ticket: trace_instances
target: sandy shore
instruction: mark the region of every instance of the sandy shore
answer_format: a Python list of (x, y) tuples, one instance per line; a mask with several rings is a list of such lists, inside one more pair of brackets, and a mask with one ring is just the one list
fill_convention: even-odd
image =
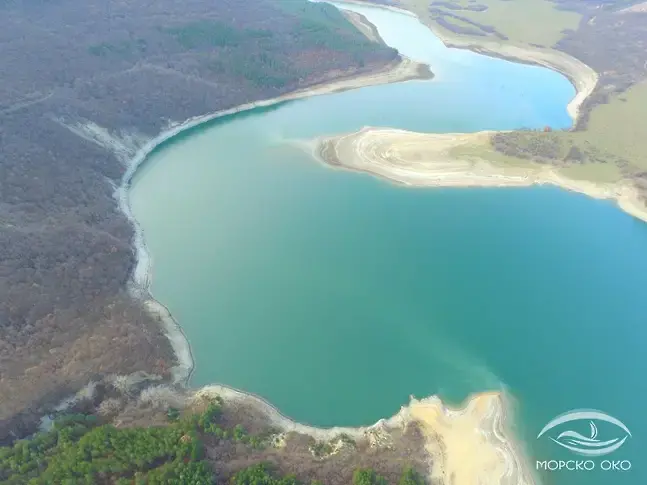
[(434, 459), (436, 463), (432, 469), (432, 480), (437, 480), (441, 483), (457, 485), (527, 485), (536, 483), (525, 457), (520, 456), (520, 449), (504, 424), (508, 419), (504, 396), (499, 393), (481, 393), (471, 397), (463, 407), (458, 409), (448, 408), (436, 397), (419, 400), (412, 400), (408, 408), (410, 419), (419, 423), (427, 437), (427, 450)]
[(319, 441), (330, 441), (344, 433), (356, 440), (366, 440), (374, 446), (388, 446), (390, 431), (404, 428), (413, 423), (419, 425), (425, 437), (425, 447), (430, 455), (432, 464), (429, 474), (434, 483), (461, 485), (533, 485), (536, 481), (524, 458), (505, 424), (510, 417), (503, 393), (491, 392), (472, 395), (461, 408), (447, 407), (437, 396), (418, 400), (412, 397), (408, 405), (402, 407), (398, 413), (387, 419), (383, 419), (370, 426), (353, 428), (349, 427), (320, 428), (298, 423), (285, 416), (277, 409), (262, 398), (224, 386), (207, 386), (194, 393), (194, 399), (198, 401), (206, 397), (221, 396), (225, 401), (250, 405), (264, 414), (270, 424), (286, 432), (295, 432), (312, 436)]
[(355, 133), (333, 137), (317, 139), (314, 147), (316, 156), (330, 165), (373, 174), (405, 185), (424, 187), (514, 187), (549, 184), (597, 198), (615, 200), (621, 209), (635, 217), (647, 222), (647, 207), (639, 196), (638, 190), (627, 180), (614, 184), (603, 184), (567, 178), (553, 168), (542, 166), (526, 168), (501, 166), (474, 157), (458, 159), (451, 152), (462, 146), (471, 146), (488, 143), (491, 132), (483, 132), (468, 134), (431, 134), (367, 127)]
[(450, 47), (470, 48), (470, 50), (494, 57), (498, 57), (517, 62), (523, 62), (546, 67), (561, 73), (568, 78), (576, 90), (576, 94), (567, 106), (567, 111), (575, 125), (579, 119), (580, 109), (583, 103), (596, 87), (599, 77), (597, 73), (587, 65), (577, 59), (559, 51), (551, 49), (534, 49), (508, 44), (491, 43), (485, 42), (479, 45), (464, 45), (447, 43), (444, 39), (442, 40)]
[(465, 38), (442, 29), (432, 22), (424, 22), (415, 14), (409, 11), (398, 7), (381, 5), (360, 0), (340, 0), (344, 3), (381, 8), (418, 18), (424, 24), (441, 40), (446, 47), (465, 49), (493, 57), (501, 58), (515, 62), (531, 64), (549, 68), (566, 76), (573, 85), (576, 91), (576, 96), (568, 103), (567, 110), (574, 123), (578, 121), (581, 105), (596, 87), (599, 77), (595, 71), (583, 62), (565, 53), (553, 49), (537, 48), (531, 46), (473, 38)]

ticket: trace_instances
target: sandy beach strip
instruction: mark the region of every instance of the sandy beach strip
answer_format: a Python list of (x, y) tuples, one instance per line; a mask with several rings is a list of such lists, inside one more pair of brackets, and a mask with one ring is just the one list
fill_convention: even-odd
[(425, 436), (425, 447), (430, 457), (429, 477), (433, 483), (460, 485), (533, 485), (536, 481), (521, 451), (522, 447), (517, 445), (506, 424), (510, 418), (504, 394), (500, 392), (489, 392), (471, 395), (461, 407), (454, 408), (444, 404), (439, 397), (434, 396), (418, 400), (412, 397), (409, 403), (393, 416), (366, 427), (344, 427), (320, 428), (299, 423), (287, 417), (263, 398), (225, 386), (211, 385), (196, 391), (193, 398), (198, 402), (206, 397), (219, 396), (229, 403), (249, 405), (264, 415), (268, 423), (284, 432), (294, 432), (314, 437), (317, 441), (332, 441), (343, 433), (357, 440), (365, 440), (373, 446), (389, 446), (389, 432), (396, 429), (401, 430), (412, 424), (418, 425)]
[(450, 47), (468, 48), (473, 51), (494, 57), (498, 57), (515, 62), (527, 63), (548, 68), (561, 73), (568, 78), (575, 89), (576, 93), (567, 106), (567, 111), (575, 126), (579, 118), (581, 106), (594, 90), (600, 77), (592, 68), (575, 58), (558, 50), (522, 47), (512, 44), (505, 44), (484, 42), (478, 45), (460, 45), (445, 43)]
[(315, 156), (331, 166), (368, 173), (405, 185), (423, 187), (518, 187), (548, 184), (596, 198), (614, 200), (621, 209), (633, 216), (647, 222), (647, 207), (640, 197), (638, 189), (627, 179), (611, 185), (569, 178), (561, 174), (554, 168), (542, 166), (520, 167), (497, 165), (485, 160), (474, 158), (458, 159), (452, 155), (452, 150), (459, 147), (488, 143), (492, 132), (482, 132), (466, 134), (431, 134), (410, 132), (402, 130), (367, 127), (357, 132), (340, 136), (319, 138), (314, 143)]
[(432, 469), (432, 483), (441, 483), (457, 485), (529, 485), (537, 483), (528, 465), (529, 460), (522, 456), (521, 447), (517, 445), (506, 424), (509, 418), (503, 393), (497, 392), (488, 392), (474, 395), (460, 408), (452, 408), (444, 405), (438, 397), (432, 397), (419, 400), (412, 400), (408, 408), (410, 419), (419, 423), (427, 438), (427, 449), (435, 463)]

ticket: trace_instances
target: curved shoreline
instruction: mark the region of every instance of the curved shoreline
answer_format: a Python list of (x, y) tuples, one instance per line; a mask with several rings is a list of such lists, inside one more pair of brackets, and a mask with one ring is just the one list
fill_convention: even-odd
[(513, 434), (506, 424), (510, 421), (510, 406), (504, 392), (483, 392), (468, 396), (459, 407), (447, 406), (437, 395), (419, 399), (411, 396), (410, 401), (391, 417), (380, 420), (370, 426), (323, 428), (300, 423), (286, 416), (267, 400), (252, 393), (221, 385), (209, 385), (195, 391), (192, 401), (199, 402), (205, 398), (221, 397), (227, 402), (249, 406), (262, 413), (269, 424), (287, 433), (292, 432), (310, 436), (319, 441), (330, 442), (345, 434), (356, 440), (365, 440), (372, 446), (388, 446), (391, 430), (402, 430), (411, 425), (419, 426), (425, 439), (425, 448), (432, 460), (429, 470), (429, 477), (444, 484), (463, 485), (493, 484), (504, 485), (534, 485), (539, 483), (520, 451), (524, 448), (514, 439)]
[[(452, 407), (443, 403), (439, 396), (432, 396), (418, 400), (412, 397), (408, 405), (402, 406), (399, 412), (370, 426), (321, 428), (300, 423), (286, 416), (267, 400), (250, 392), (239, 390), (227, 385), (214, 384), (192, 391), (193, 400), (199, 400), (205, 396), (219, 395), (227, 402), (247, 404), (265, 415), (269, 424), (289, 433), (294, 432), (311, 436), (317, 440), (330, 441), (344, 433), (356, 439), (368, 440), (371, 445), (381, 446), (389, 442), (389, 430), (402, 429), (410, 424), (419, 424), (425, 437), (425, 448), (433, 462), (429, 470), (430, 476), (457, 485), (472, 485), (476, 483), (507, 485), (534, 485), (539, 483), (525, 458), (524, 448), (516, 439), (508, 425), (510, 408), (505, 392), (483, 392), (468, 396), (461, 407)], [(179, 364), (172, 369), (174, 383), (186, 387), (195, 366), (190, 344), (182, 328), (165, 305), (154, 299), (150, 291), (152, 279), (152, 258), (146, 247), (143, 230), (133, 215), (129, 202), (128, 191), (137, 169), (157, 147), (184, 131), (216, 118), (309, 95), (308, 90), (269, 100), (261, 101), (191, 119), (168, 130), (143, 146), (131, 161), (116, 193), (120, 206), (135, 228), (135, 247), (137, 254), (137, 264), (132, 276), (130, 290), (135, 298), (141, 299), (146, 309), (159, 318), (164, 326)], [(324, 94), (335, 88), (336, 84), (313, 88), (314, 94)], [(362, 84), (366, 78), (360, 77), (354, 81)], [(473, 463), (467, 468), (464, 463)], [(344, 90), (348, 84), (344, 81)]]
[(474, 158), (458, 159), (451, 151), (465, 145), (481, 144), (488, 140), (493, 132), (484, 131), (475, 133), (432, 134), (412, 132), (403, 130), (366, 127), (359, 131), (349, 134), (332, 137), (322, 137), (315, 140), (314, 156), (330, 166), (367, 173), (404, 185), (422, 187), (522, 187), (547, 184), (586, 195), (598, 199), (612, 199), (625, 212), (647, 223), (647, 206), (641, 200), (637, 189), (627, 180), (612, 185), (568, 178), (549, 167), (524, 168), (499, 166), (485, 160)]
[[(381, 433), (416, 422), (425, 432), (427, 451), (437, 464), (430, 472), (433, 476), (458, 485), (472, 485), (476, 483), (494, 483), (516, 485), (530, 485), (537, 483), (525, 459), (522, 446), (517, 443), (506, 423), (508, 419), (506, 400), (504, 393), (479, 393), (468, 397), (462, 407), (454, 408), (444, 405), (439, 397), (433, 396), (420, 400), (413, 399), (391, 418), (381, 420), (371, 426), (354, 428), (319, 428), (299, 423), (287, 417), (265, 399), (224, 385), (211, 385), (193, 392), (196, 399), (206, 395), (218, 394), (230, 401), (248, 403), (265, 414), (270, 422), (284, 430), (307, 434), (319, 439), (329, 440), (342, 433), (361, 438), (371, 439), (369, 435)], [(133, 214), (130, 206), (129, 191), (133, 179), (139, 167), (155, 149), (185, 131), (218, 118), (291, 100), (380, 84), (433, 77), (429, 67), (402, 57), (379, 72), (354, 76), (290, 93), (274, 98), (252, 102), (207, 115), (195, 117), (173, 126), (144, 145), (128, 163), (127, 169), (115, 194), (121, 209), (135, 228), (134, 245), (137, 261), (129, 287), (133, 296), (141, 300), (148, 311), (159, 319), (164, 326), (179, 364), (172, 368), (173, 382), (187, 387), (195, 366), (191, 346), (181, 327), (166, 307), (155, 299), (151, 292), (153, 261), (146, 245), (143, 230)], [(398, 8), (370, 5), (374, 7), (390, 9), (416, 17), (413, 13)], [(577, 116), (577, 109), (590, 90), (576, 103), (574, 120)], [(457, 47), (447, 43), (439, 33), (431, 29), (448, 47)], [(483, 482), (484, 470), (489, 470), (489, 477)], [(556, 69), (551, 65), (534, 62), (530, 62)], [(478, 50), (473, 46), (468, 46), (469, 50)], [(577, 94), (569, 106), (577, 100)], [(363, 2), (349, 2), (367, 5)]]
[(120, 185), (115, 192), (115, 197), (118, 201), (121, 210), (135, 229), (133, 245), (135, 250), (136, 265), (131, 277), (128, 289), (135, 298), (141, 300), (150, 313), (161, 321), (164, 326), (179, 364), (172, 368), (173, 382), (187, 386), (195, 366), (190, 344), (180, 325), (173, 317), (167, 307), (155, 299), (151, 292), (153, 261), (146, 244), (142, 228), (132, 213), (129, 197), (129, 191), (133, 179), (138, 169), (151, 153), (160, 146), (185, 131), (216, 119), (261, 107), (267, 107), (283, 102), (313, 96), (329, 94), (367, 86), (421, 79), (427, 79), (433, 76), (427, 66), (413, 61), (405, 57), (401, 57), (377, 72), (344, 78), (297, 91), (273, 98), (248, 103), (213, 113), (191, 118), (168, 129), (142, 146), (128, 163)]
[(354, 4), (366, 7), (386, 9), (398, 13), (415, 17), (420, 22), (432, 31), (435, 36), (448, 48), (454, 48), (468, 50), (480, 54), (513, 62), (533, 65), (548, 68), (565, 76), (574, 87), (576, 94), (567, 106), (567, 111), (573, 122), (573, 129), (579, 120), (581, 106), (594, 90), (597, 84), (599, 76), (596, 71), (578, 59), (556, 49), (543, 49), (506, 43), (475, 39), (467, 40), (440, 30), (437, 25), (425, 22), (415, 13), (400, 7), (372, 3), (361, 0), (340, 0), (340, 4)]
[[(268, 107), (282, 102), (315, 96), (335, 93), (367, 86), (433, 78), (433, 74), (427, 65), (400, 56), (397, 62), (391, 63), (378, 72), (344, 78), (316, 85), (273, 98), (251, 102), (213, 113), (194, 117), (172, 126), (142, 146), (127, 163), (127, 169), (114, 193), (120, 208), (134, 228), (135, 232), (133, 245), (136, 253), (136, 265), (128, 288), (132, 295), (143, 302), (152, 315), (158, 318), (164, 326), (179, 363), (172, 369), (173, 381), (187, 386), (195, 366), (191, 348), (183, 329), (173, 317), (168, 308), (154, 298), (150, 290), (152, 279), (152, 257), (146, 246), (142, 228), (132, 213), (128, 193), (133, 179), (139, 167), (155, 149), (185, 131), (216, 119), (262, 107)], [(521, 50), (522, 55), (505, 57), (506, 59), (538, 65), (556, 70), (567, 76), (575, 86), (577, 94), (569, 104), (569, 113), (575, 121), (581, 104), (594, 88), (598, 75), (587, 66), (576, 59), (566, 55), (566, 57), (595, 73), (595, 83), (573, 82), (578, 76), (577, 72), (571, 73), (558, 69), (555, 64), (541, 63), (525, 55), (530, 50)], [(466, 49), (497, 57), (504, 56), (501, 52), (470, 44), (461, 45), (450, 40), (431, 26), (426, 24), (414, 13), (398, 7), (374, 4), (359, 0), (341, 0), (340, 4), (355, 4), (388, 10), (414, 17), (429, 28), (446, 46)], [(579, 90), (583, 86), (587, 86), (585, 90)]]

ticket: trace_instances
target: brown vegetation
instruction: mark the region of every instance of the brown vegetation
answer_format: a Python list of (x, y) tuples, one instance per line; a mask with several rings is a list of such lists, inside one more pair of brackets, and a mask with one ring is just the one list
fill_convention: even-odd
[(217, 472), (217, 483), (225, 483), (236, 471), (260, 461), (267, 461), (275, 465), (281, 474), (295, 474), (306, 484), (318, 479), (327, 485), (345, 485), (352, 483), (353, 471), (358, 468), (371, 468), (387, 479), (387, 483), (397, 484), (404, 466), (413, 465), (421, 474), (426, 475), (428, 468), (428, 458), (424, 446), (424, 438), (419, 428), (411, 424), (404, 432), (392, 432), (393, 440), (389, 447), (371, 447), (365, 442), (356, 447), (346, 447), (336, 454), (319, 458), (312, 455), (311, 448), (315, 440), (311, 437), (292, 433), (287, 436), (285, 448), (277, 449), (269, 447), (261, 450), (251, 450), (244, 445), (218, 440), (207, 443), (207, 456), (213, 467)]
[[(287, 434), (283, 445), (254, 448), (243, 443), (212, 436), (204, 438), (206, 457), (216, 474), (216, 483), (229, 483), (230, 478), (239, 470), (260, 462), (270, 462), (281, 475), (295, 474), (303, 483), (310, 483), (315, 480), (331, 485), (347, 485), (351, 483), (354, 470), (358, 468), (373, 468), (390, 483), (397, 483), (404, 466), (413, 466), (421, 475), (426, 475), (431, 467), (429, 454), (425, 449), (425, 438), (418, 424), (411, 422), (403, 430), (389, 429), (389, 442), (381, 445), (371, 444), (364, 440), (355, 440), (351, 438), (335, 453), (318, 455), (312, 451), (317, 442), (313, 437), (293, 432)], [(272, 426), (263, 412), (252, 405), (225, 400), (217, 423), (229, 431), (240, 425), (250, 436), (269, 436), (280, 431)], [(162, 426), (166, 420), (166, 411), (130, 400), (130, 404), (115, 418), (120, 426)], [(191, 407), (190, 412), (203, 412), (203, 408), (199, 404)], [(113, 390), (101, 398), (106, 399), (115, 395)], [(86, 412), (93, 411), (86, 408)]]
[[(260, 403), (244, 402), (203, 396), (199, 399), (189, 391), (164, 385), (159, 386), (142, 374), (132, 380), (121, 376), (100, 380), (69, 407), (51, 418), (56, 418), (81, 414), (97, 416), (101, 423), (111, 423), (118, 428), (165, 427), (181, 418), (203, 415), (217, 402), (218, 411), (214, 416), (214, 425), (226, 432), (226, 436), (219, 432), (199, 433), (204, 447), (204, 457), (215, 474), (215, 483), (229, 483), (235, 472), (261, 462), (267, 462), (280, 475), (296, 475), (302, 483), (310, 483), (315, 480), (330, 485), (347, 485), (352, 482), (353, 472), (358, 468), (371, 468), (386, 478), (388, 483), (397, 484), (404, 468), (412, 467), (422, 476), (426, 476), (431, 468), (431, 458), (426, 449), (426, 438), (417, 421), (409, 422), (401, 428), (386, 428), (380, 432), (381, 440), (339, 434), (329, 442), (318, 441), (310, 435), (293, 432), (286, 433), (277, 428)], [(185, 434), (179, 440), (188, 441), (195, 437)], [(113, 409), (111, 413), (104, 413), (105, 408)], [(246, 436), (254, 439), (240, 439)], [(169, 407), (169, 401), (175, 404)]]
[[(429, 457), (425, 449), (425, 439), (417, 424), (411, 424), (403, 431), (393, 430), (389, 432), (390, 442), (388, 446), (372, 446), (365, 441), (353, 442), (348, 446), (342, 447), (337, 453), (315, 457), (312, 450), (317, 441), (310, 436), (293, 433), (287, 434), (284, 446), (280, 448), (268, 447), (258, 450), (252, 450), (242, 445), (215, 439), (207, 442), (207, 453), (213, 469), (217, 470), (219, 481), (224, 483), (235, 471), (261, 461), (273, 463), (282, 474), (295, 474), (305, 483), (309, 483), (313, 480), (319, 480), (328, 485), (346, 485), (352, 482), (353, 471), (357, 468), (372, 468), (387, 479), (388, 483), (396, 483), (404, 465), (413, 465), (422, 474), (426, 475), (429, 465)], [(250, 407), (229, 406), (225, 404), (223, 418), (225, 426), (240, 424), (252, 435), (261, 435), (268, 430), (268, 426), (259, 415), (257, 410)]]
[(89, 120), (116, 133), (156, 134), (171, 120), (177, 121), (311, 85), (333, 76), (352, 75), (386, 65), (398, 55), (394, 50), (367, 40), (331, 6), (308, 4), (303, 0), (239, 2), (235, 0), (168, 2), (129, 2), (12, 0), (0, 3), (0, 341), (0, 441), (29, 430), (40, 408), (98, 375), (139, 370), (164, 374), (172, 363), (171, 350), (158, 325), (125, 290), (134, 262), (131, 244), (133, 230), (118, 208), (112, 192), (126, 169), (113, 153), (79, 136), (66, 126)]
[(491, 142), (496, 150), (506, 155), (534, 161), (540, 163), (558, 166), (568, 166), (573, 164), (590, 163), (607, 163), (614, 164), (621, 169), (629, 167), (629, 161), (621, 157), (600, 149), (592, 143), (563, 136), (564, 132), (554, 131), (520, 130), (511, 132), (503, 132), (492, 135)]

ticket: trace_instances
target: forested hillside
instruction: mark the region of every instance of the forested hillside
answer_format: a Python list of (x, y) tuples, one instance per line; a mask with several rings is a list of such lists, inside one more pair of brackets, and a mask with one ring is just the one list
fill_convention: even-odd
[[(123, 396), (113, 390), (104, 395), (94, 394), (102, 403), (90, 413), (73, 413), (59, 416), (48, 430), (0, 448), (0, 484), (13, 485), (80, 484), (155, 485), (207, 485), (211, 483), (239, 485), (367, 485), (424, 485), (423, 474), (428, 465), (418, 428), (412, 423), (405, 432), (393, 434), (389, 446), (370, 445), (363, 440), (356, 441), (347, 435), (337, 435), (335, 453), (330, 444), (318, 442), (309, 436), (283, 432), (268, 425), (258, 410), (241, 419), (240, 408), (225, 403), (219, 397), (202, 399), (185, 409), (147, 404), (140, 399), (138, 404), (129, 404), (130, 411), (124, 409)], [(140, 424), (123, 425), (128, 415), (147, 414)]]
[(116, 372), (125, 373), (141, 370), (165, 376), (174, 359), (158, 325), (125, 290), (133, 266), (132, 229), (117, 207), (113, 192), (126, 168), (114, 153), (72, 131), (80, 123), (92, 122), (116, 134), (129, 134), (133, 142), (156, 134), (171, 122), (302, 88), (332, 78), (347, 76), (383, 67), (398, 57), (394, 50), (367, 40), (333, 6), (297, 0), (187, 0), (182, 2), (135, 0), (120, 3), (112, 0), (2, 0), (0, 8), (0, 246), (0, 440), (9, 441), (32, 428), (40, 408), (85, 384), (89, 378)]

